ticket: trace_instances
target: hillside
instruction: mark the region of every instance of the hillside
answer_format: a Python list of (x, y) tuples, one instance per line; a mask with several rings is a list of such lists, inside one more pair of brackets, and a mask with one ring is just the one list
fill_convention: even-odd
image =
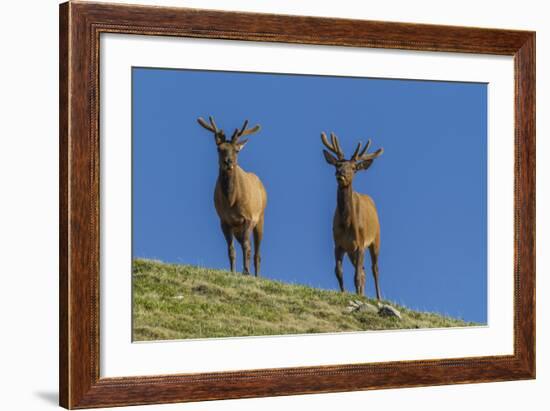
[(357, 297), (355, 294), (324, 290), (250, 276), (186, 265), (167, 264), (150, 260), (135, 260), (133, 264), (133, 341), (218, 337), (293, 334), (413, 328), (431, 328), (476, 325), (437, 314), (413, 311), (392, 303), (401, 313), (402, 319), (391, 317), (382, 317), (375, 312), (346, 312), (350, 300), (358, 300), (375, 304), (372, 300)]

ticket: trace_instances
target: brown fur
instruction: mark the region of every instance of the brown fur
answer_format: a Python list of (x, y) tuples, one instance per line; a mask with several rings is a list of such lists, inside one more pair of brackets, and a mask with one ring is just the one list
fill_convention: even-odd
[(377, 299), (381, 299), (378, 277), (378, 256), (380, 248), (380, 225), (374, 201), (367, 195), (353, 191), (352, 183), (355, 173), (360, 170), (366, 170), (372, 163), (375, 158), (382, 154), (382, 148), (371, 154), (366, 154), (370, 141), (361, 152), (361, 142), (350, 159), (346, 161), (336, 136), (331, 134), (332, 144), (328, 142), (326, 135), (322, 132), (322, 142), (337, 156), (335, 157), (324, 149), (325, 160), (330, 164), (335, 166), (338, 185), (337, 198), (337, 205), (333, 220), (333, 236), (335, 247), (335, 256), (336, 264), (335, 271), (341, 291), (344, 291), (342, 259), (346, 253), (355, 267), (355, 286), (357, 294), (363, 295), (365, 287), (364, 255), (368, 247), (371, 256), (372, 270), (375, 283)]
[(212, 118), (210, 118), (210, 125), (200, 118), (198, 123), (215, 134), (219, 160), (219, 173), (214, 192), (214, 203), (228, 247), (228, 253), (231, 270), (235, 272), (235, 263), (236, 257), (233, 242), (233, 238), (237, 239), (242, 248), (243, 256), (243, 274), (250, 274), (250, 269), (249, 265), (251, 252), (250, 235), (254, 236), (254, 259), (255, 275), (259, 277), (261, 260), (260, 245), (262, 240), (265, 209), (267, 202), (267, 193), (261, 181), (255, 174), (244, 171), (237, 163), (239, 153), (247, 142), (238, 139), (242, 136), (258, 132), (259, 126), (246, 130), (247, 122), (243, 125), (240, 131), (236, 129), (230, 141), (226, 141), (224, 132), (218, 130)]

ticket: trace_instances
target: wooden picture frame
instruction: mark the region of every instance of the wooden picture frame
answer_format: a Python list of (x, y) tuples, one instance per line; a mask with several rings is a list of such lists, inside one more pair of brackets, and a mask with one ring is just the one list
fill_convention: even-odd
[[(528, 379), (535, 378), (535, 32), (291, 16), (199, 10), (194, 9), (68, 2), (60, 5), (60, 343), (60, 405), (67, 408), (83, 408), (330, 392)], [(514, 351), (513, 355), (452, 359), (404, 361), (393, 362), (236, 371), (142, 377), (99, 378), (99, 260), (100, 246), (99, 195), (99, 56), (101, 33), (110, 33), (292, 43), (445, 52), (477, 53), (513, 56), (515, 76), (515, 126)]]

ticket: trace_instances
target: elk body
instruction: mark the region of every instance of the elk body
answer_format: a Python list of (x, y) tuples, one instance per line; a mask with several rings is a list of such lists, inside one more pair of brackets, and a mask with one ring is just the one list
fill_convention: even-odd
[(325, 133), (321, 133), (322, 142), (329, 151), (323, 150), (324, 156), (327, 162), (336, 168), (337, 190), (337, 205), (333, 221), (334, 250), (336, 263), (335, 272), (341, 291), (344, 291), (342, 259), (347, 254), (355, 269), (355, 286), (357, 294), (363, 295), (365, 287), (364, 259), (367, 248), (371, 257), (372, 269), (376, 290), (377, 300), (381, 299), (378, 276), (378, 258), (380, 246), (380, 225), (375, 205), (372, 199), (367, 195), (355, 192), (352, 187), (353, 177), (357, 171), (369, 168), (375, 159), (383, 153), (383, 149), (379, 149), (373, 153), (366, 153), (371, 143), (370, 139), (362, 150), (360, 142), (350, 160), (346, 160), (336, 135), (332, 132), (330, 144)]
[(241, 137), (258, 132), (261, 126), (257, 125), (251, 129), (247, 129), (248, 121), (245, 121), (241, 129), (236, 129), (230, 139), (226, 139), (224, 131), (218, 129), (213, 118), (209, 116), (209, 123), (200, 117), (197, 122), (203, 127), (214, 134), (218, 155), (219, 172), (215, 188), (214, 197), (215, 208), (220, 219), (221, 227), (227, 243), (231, 271), (235, 272), (235, 265), (236, 255), (233, 240), (234, 236), (241, 246), (243, 254), (243, 274), (249, 274), (251, 251), (250, 237), (253, 233), (254, 241), (254, 261), (255, 275), (260, 276), (260, 246), (263, 235), (264, 216), (267, 199), (266, 191), (261, 181), (255, 174), (244, 171), (237, 163), (238, 155), (248, 140)]

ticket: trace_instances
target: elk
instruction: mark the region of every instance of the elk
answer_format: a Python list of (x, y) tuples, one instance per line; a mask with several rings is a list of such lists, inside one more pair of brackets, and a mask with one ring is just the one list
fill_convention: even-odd
[(214, 118), (210, 117), (208, 123), (202, 118), (198, 118), (198, 123), (207, 130), (213, 133), (217, 147), (219, 172), (214, 193), (214, 205), (220, 220), (221, 226), (227, 245), (231, 271), (235, 273), (235, 264), (236, 256), (232, 238), (235, 237), (241, 246), (243, 254), (243, 274), (250, 274), (250, 258), (251, 252), (250, 237), (252, 232), (254, 239), (254, 261), (255, 275), (260, 276), (260, 246), (263, 236), (264, 216), (267, 199), (266, 191), (261, 181), (255, 174), (244, 171), (237, 163), (238, 155), (248, 141), (242, 137), (256, 133), (261, 129), (259, 125), (249, 129), (247, 119), (241, 128), (234, 131), (230, 139), (226, 139), (224, 131), (217, 128)]
[(373, 153), (366, 153), (372, 141), (370, 139), (362, 150), (360, 141), (350, 159), (346, 160), (338, 139), (332, 132), (330, 144), (326, 135), (323, 131), (321, 137), (322, 143), (329, 151), (323, 149), (325, 160), (336, 168), (337, 192), (337, 205), (333, 220), (333, 233), (335, 260), (335, 272), (341, 292), (344, 291), (342, 259), (347, 254), (355, 269), (355, 288), (357, 294), (364, 295), (365, 281), (364, 260), (367, 247), (370, 253), (377, 300), (381, 299), (378, 276), (378, 258), (380, 246), (380, 226), (375, 204), (371, 198), (367, 195), (355, 192), (352, 187), (353, 179), (357, 171), (369, 169), (375, 159), (383, 153), (382, 147)]

